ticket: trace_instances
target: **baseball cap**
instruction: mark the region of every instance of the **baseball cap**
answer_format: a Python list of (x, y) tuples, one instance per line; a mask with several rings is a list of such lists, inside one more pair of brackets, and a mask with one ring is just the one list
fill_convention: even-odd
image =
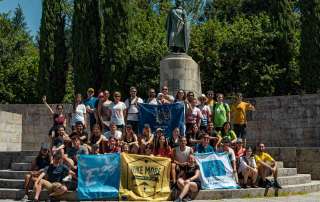
[(91, 92), (94, 93), (94, 89), (92, 88), (88, 88), (87, 92)]
[(49, 149), (49, 145), (46, 143), (42, 143), (41, 145), (41, 149), (48, 150)]

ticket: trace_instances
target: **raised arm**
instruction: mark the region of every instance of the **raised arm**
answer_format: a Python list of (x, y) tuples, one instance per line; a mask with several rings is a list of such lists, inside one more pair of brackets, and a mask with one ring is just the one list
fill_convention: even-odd
[(45, 105), (49, 110), (51, 114), (54, 114), (54, 111), (52, 109), (48, 104), (46, 100), (46, 96), (44, 96), (43, 95), (42, 100)]

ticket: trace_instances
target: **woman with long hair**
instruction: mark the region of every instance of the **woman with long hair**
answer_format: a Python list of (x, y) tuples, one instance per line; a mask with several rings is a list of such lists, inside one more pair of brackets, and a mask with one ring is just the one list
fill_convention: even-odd
[(179, 139), (181, 135), (180, 133), (180, 129), (177, 127), (173, 129), (172, 134), (172, 135), (169, 140), (169, 144), (171, 148), (175, 148), (175, 147), (179, 146)]
[(50, 130), (49, 133), (50, 138), (52, 138), (54, 135), (54, 133), (57, 128), (57, 126), (62, 125), (65, 127), (66, 127), (66, 118), (64, 112), (64, 108), (62, 104), (57, 104), (56, 106), (56, 110), (54, 111), (47, 102), (46, 97), (47, 96), (43, 96), (42, 98), (43, 102), (48, 109), (49, 109), (50, 113), (53, 117), (53, 125)]
[(129, 153), (137, 154), (139, 150), (139, 147), (137, 135), (134, 132), (131, 125), (127, 125), (125, 130), (125, 134), (123, 136), (123, 143), (124, 143), (128, 144), (129, 148)]
[(91, 146), (97, 145), (101, 154), (105, 153), (105, 148), (108, 141), (106, 137), (102, 135), (101, 129), (99, 125), (98, 124), (94, 124), (91, 131), (92, 131), (91, 133), (90, 142)]
[(232, 144), (236, 143), (237, 139), (237, 137), (235, 133), (231, 128), (231, 126), (230, 122), (226, 122), (223, 124), (223, 128), (218, 134), (223, 138), (221, 139), (228, 138), (231, 142)]
[(157, 143), (155, 148), (154, 151), (154, 155), (157, 156), (163, 157), (172, 158), (172, 151), (165, 136), (162, 134), (158, 139), (158, 143)]
[(174, 102), (185, 102), (186, 100), (186, 92), (184, 90), (180, 89), (179, 89), (176, 94)]
[(84, 104), (82, 104), (82, 96), (81, 94), (77, 94), (76, 93), (75, 98), (73, 105), (73, 108), (71, 116), (71, 126), (73, 131), (77, 122), (82, 122), (84, 128), (86, 128), (87, 125), (86, 120), (86, 108)]
[(148, 145), (152, 145), (153, 143), (154, 136), (152, 132), (149, 124), (145, 124), (143, 130), (141, 137), (139, 141), (139, 151), (140, 149), (139, 153), (142, 154), (146, 153), (145, 152), (145, 150)]

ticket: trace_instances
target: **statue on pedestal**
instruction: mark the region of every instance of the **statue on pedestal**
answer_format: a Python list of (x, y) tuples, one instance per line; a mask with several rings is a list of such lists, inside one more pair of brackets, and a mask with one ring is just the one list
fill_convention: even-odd
[(189, 45), (190, 37), (190, 30), (189, 23), (187, 19), (187, 15), (186, 11), (183, 7), (183, 1), (181, 0), (176, 0), (176, 6), (170, 10), (168, 14), (166, 23), (167, 37), (167, 44), (171, 52), (178, 53), (186, 53), (188, 49)]

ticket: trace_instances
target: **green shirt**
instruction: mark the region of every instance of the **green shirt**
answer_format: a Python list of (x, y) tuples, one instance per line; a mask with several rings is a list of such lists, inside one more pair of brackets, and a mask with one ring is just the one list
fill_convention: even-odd
[(223, 140), (226, 136), (230, 141), (236, 140), (234, 139), (237, 139), (237, 137), (234, 131), (233, 130), (229, 130), (227, 133), (221, 132), (219, 132), (219, 133)]
[(216, 103), (212, 106), (214, 107), (213, 112), (213, 118), (215, 127), (222, 127), (225, 122), (227, 122), (227, 113), (230, 112), (230, 109), (228, 104), (224, 103)]

